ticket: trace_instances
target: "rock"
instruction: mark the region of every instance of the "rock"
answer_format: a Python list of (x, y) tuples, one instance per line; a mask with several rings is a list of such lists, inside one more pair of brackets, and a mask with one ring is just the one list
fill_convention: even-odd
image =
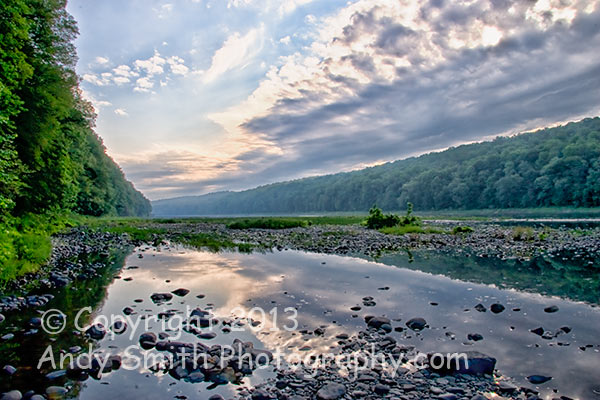
[(157, 337), (154, 333), (150, 332), (147, 332), (142, 334), (139, 338), (139, 342), (142, 348), (147, 350), (152, 348), (156, 346), (157, 341)]
[(6, 317), (2, 314), (0, 314), (0, 323), (4, 322), (5, 318)]
[(218, 335), (214, 332), (204, 332), (198, 335), (198, 337), (202, 339), (206, 339), (208, 340), (213, 339)]
[(552, 379), (552, 377), (550, 377), (539, 375), (530, 375), (532, 376), (528, 376), (527, 379), (530, 383), (535, 384), (542, 384)]
[(498, 384), (498, 389), (499, 387), (500, 392), (505, 393), (510, 393), (508, 394), (515, 392), (518, 388), (514, 385), (508, 382), (504, 381), (500, 381)]
[(29, 326), (34, 327), (32, 328), (37, 328), (41, 327), (42, 323), (42, 319), (37, 317), (36, 317), (29, 319)]
[(554, 305), (544, 308), (544, 312), (549, 313), (554, 313), (558, 311), (559, 311), (559, 307), (555, 305)]
[(100, 340), (105, 337), (106, 331), (103, 325), (98, 323), (93, 325), (86, 330), (86, 334), (91, 338), (96, 340)]
[(535, 334), (539, 336), (542, 336), (544, 334), (545, 330), (544, 331), (543, 327), (537, 327), (539, 328), (531, 329), (530, 332)]
[(560, 330), (567, 334), (571, 332), (572, 330), (571, 328), (567, 326), (564, 326), (560, 328)]
[(406, 322), (406, 326), (410, 329), (414, 331), (420, 331), (424, 329), (426, 327), (427, 323), (425, 319), (419, 317), (417, 318), (413, 318)]
[(204, 381), (205, 380), (205, 376), (202, 372), (198, 371), (194, 371), (194, 372), (189, 373), (186, 379), (185, 380), (191, 383), (199, 383)]
[(471, 333), (467, 335), (468, 340), (477, 341), (483, 340), (483, 336), (481, 334), (477, 333)]
[(171, 293), (155, 293), (150, 296), (150, 297), (152, 301), (156, 304), (157, 304), (169, 301), (174, 297)]
[(390, 392), (390, 387), (386, 385), (382, 384), (376, 384), (374, 388), (374, 392), (379, 395), (384, 395)]
[(176, 366), (176, 367), (169, 370), (169, 374), (174, 378), (178, 380), (180, 380), (188, 377), (189, 373), (184, 367), (180, 366)]
[(206, 296), (203, 294), (199, 294), (195, 296), (197, 297), (195, 298), (202, 299)]
[(475, 310), (479, 312), (486, 312), (487, 309), (486, 308), (483, 304), (480, 303), (475, 306), (474, 307)]
[(2, 369), (3, 374), (11, 376), (15, 374), (17, 370), (16, 368), (11, 365), (5, 365)]
[[(367, 325), (370, 327), (374, 328), (379, 329), (382, 325), (387, 324), (389, 325), (391, 323), (390, 319), (383, 317), (372, 317), (367, 321)], [(367, 317), (364, 318), (367, 319)]]
[(449, 393), (444, 393), (437, 396), (437, 399), (444, 400), (458, 400), (458, 398), (455, 394)]
[(57, 400), (64, 399), (69, 391), (66, 388), (57, 386), (51, 386), (46, 389), (46, 394), (49, 400)]
[(126, 307), (122, 310), (123, 314), (127, 315), (131, 315), (131, 314), (135, 313), (135, 310), (129, 307)]
[(6, 333), (8, 334), (3, 335), (0, 339), (4, 341), (12, 340), (14, 338), (14, 334), (10, 333)]
[(122, 362), (122, 359), (120, 355), (112, 355), (108, 358), (107, 363), (107, 365), (111, 367), (110, 368), (114, 370), (118, 370), (121, 366)]
[(127, 324), (124, 321), (118, 320), (116, 321), (115, 321), (111, 327), (111, 330), (117, 334), (121, 334), (125, 332), (127, 328)]
[(0, 400), (20, 400), (22, 399), (22, 395), (20, 391), (16, 390), (14, 390), (7, 392), (2, 394), (2, 395), (0, 398)]
[(190, 291), (187, 289), (183, 288), (179, 288), (171, 292), (177, 296), (182, 297), (186, 296)]
[[(438, 353), (428, 355), (430, 369), (439, 373), (444, 373), (448, 372), (453, 373), (457, 373), (471, 375), (489, 375), (493, 374), (496, 362), (496, 359), (479, 352), (473, 351), (463, 353), (459, 354), (455, 357), (447, 357), (446, 355)], [(466, 354), (466, 358), (461, 356)]]
[(505, 308), (502, 304), (498, 303), (497, 303), (490, 305), (490, 311), (495, 314), (497, 314), (502, 312), (506, 309)]
[(322, 400), (333, 400), (338, 399), (345, 395), (346, 389), (344, 385), (337, 383), (332, 382), (328, 382), (322, 387), (318, 390), (317, 395), (317, 399)]
[(46, 379), (50, 380), (54, 380), (62, 377), (66, 375), (66, 370), (59, 370), (46, 374)]
[(272, 396), (267, 392), (261, 389), (260, 389), (253, 391), (251, 398), (253, 400), (269, 400), (275, 398)]
[(217, 394), (211, 396), (207, 399), (210, 400), (224, 400), (224, 399), (221, 395)]

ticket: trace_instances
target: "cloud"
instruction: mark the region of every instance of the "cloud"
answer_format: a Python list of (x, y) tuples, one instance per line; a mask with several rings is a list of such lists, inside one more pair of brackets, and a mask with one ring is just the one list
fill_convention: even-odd
[(243, 67), (260, 51), (263, 28), (256, 28), (249, 31), (243, 36), (236, 32), (228, 37), (221, 47), (214, 53), (210, 68), (204, 74), (204, 82), (212, 82), (227, 72), (239, 67)]
[(124, 109), (118, 108), (114, 110), (114, 113), (118, 115), (119, 116), (127, 116), (129, 115)]
[(169, 58), (168, 57), (167, 61), (170, 66), (170, 69), (173, 74), (179, 75), (183, 75), (183, 76), (187, 75), (189, 71), (188, 67), (184, 65), (184, 60), (181, 58), (177, 56), (173, 56)]
[(145, 77), (136, 80), (136, 85), (134, 89), (134, 91), (139, 92), (149, 92), (154, 86), (154, 82), (149, 79), (151, 78)]
[(288, 35), (284, 37), (279, 40), (279, 42), (285, 44), (285, 45), (289, 45), (291, 41), (291, 37)]
[(160, 56), (159, 52), (155, 50), (154, 55), (146, 60), (135, 60), (134, 64), (138, 71), (143, 71), (149, 75), (149, 76), (162, 74), (164, 71), (163, 66), (166, 62), (166, 60)]
[[(592, 8), (585, 2), (553, 3), (542, 9), (534, 3), (516, 3), (507, 9), (482, 0), (468, 4), (383, 1), (375, 3), (366, 0), (356, 2), (320, 22), (317, 38), (307, 53), (283, 57), (281, 66), (271, 68), (259, 86), (245, 102), (210, 117), (231, 133), (260, 140), (282, 156), (269, 158), (243, 176), (249, 183), (260, 177), (261, 183), (354, 168), (361, 164), (395, 159), (470, 141), (600, 113), (600, 60), (593, 55), (600, 46), (599, 6)], [(239, 160), (244, 171), (246, 161), (242, 156)]]
[(99, 56), (95, 58), (95, 61), (97, 64), (104, 65), (109, 63), (109, 59), (107, 57), (103, 57)]

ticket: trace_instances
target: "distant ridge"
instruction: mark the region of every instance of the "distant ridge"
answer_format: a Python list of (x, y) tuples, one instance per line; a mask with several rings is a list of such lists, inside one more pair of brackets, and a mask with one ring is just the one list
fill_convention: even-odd
[(366, 211), (374, 204), (389, 210), (403, 209), (410, 200), (418, 210), (504, 208), (523, 208), (549, 206), (600, 206), (600, 117), (595, 117), (557, 127), (549, 128), (508, 137), (499, 137), (492, 141), (470, 144), (355, 171), (275, 183), (239, 192), (226, 191), (197, 196), (189, 196), (152, 201), (154, 216), (231, 215), (240, 214)]

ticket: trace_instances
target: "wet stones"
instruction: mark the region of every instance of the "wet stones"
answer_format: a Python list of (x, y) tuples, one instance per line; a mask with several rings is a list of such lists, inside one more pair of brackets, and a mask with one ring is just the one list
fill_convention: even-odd
[(409, 320), (406, 322), (406, 326), (410, 329), (414, 331), (420, 331), (424, 329), (427, 325), (427, 323), (425, 319), (418, 317), (417, 318), (413, 318)]
[(11, 365), (5, 365), (2, 369), (2, 374), (5, 375), (11, 376), (15, 374), (17, 370), (16, 368)]
[(179, 297), (183, 297), (187, 295), (190, 291), (187, 289), (183, 288), (179, 288), (171, 292), (173, 294)]
[(367, 323), (368, 327), (378, 329), (382, 328), (383, 325), (388, 325), (388, 327), (391, 323), (390, 319), (382, 316), (380, 317), (372, 317), (366, 316), (365, 319)]
[(480, 303), (475, 306), (474, 307), (475, 310), (479, 312), (486, 312), (487, 309), (486, 308), (483, 304)]
[(495, 314), (498, 314), (504, 311), (506, 307), (499, 303), (495, 303), (490, 306), (490, 311)]
[(535, 385), (542, 384), (551, 380), (553, 378), (551, 377), (539, 375), (530, 375), (532, 376), (528, 376), (527, 379), (530, 383), (535, 384)]
[(544, 307), (544, 312), (549, 313), (554, 313), (558, 311), (559, 311), (559, 307), (555, 305), (551, 305), (553, 306), (549, 306), (545, 308)]
[(23, 397), (21, 392), (17, 390), (13, 390), (2, 394), (2, 396), (0, 396), (0, 400), (21, 400), (22, 398)]
[(471, 333), (467, 335), (467, 339), (473, 341), (479, 341), (483, 340), (483, 336), (481, 334), (477, 333)]
[(332, 382), (328, 382), (322, 387), (318, 390), (317, 395), (317, 399), (322, 400), (335, 400), (340, 398), (345, 395), (346, 389), (344, 385), (338, 383)]
[(100, 340), (103, 339), (106, 333), (106, 330), (103, 325), (98, 323), (93, 325), (88, 328), (85, 332), (89, 337), (96, 340)]
[(51, 386), (46, 389), (46, 394), (48, 399), (51, 400), (57, 400), (64, 399), (69, 391), (66, 388), (58, 386)]
[(162, 303), (170, 301), (173, 297), (174, 296), (170, 293), (153, 293), (150, 297), (152, 301), (156, 304), (162, 304)]
[(467, 358), (463, 357), (448, 358), (447, 356), (440, 354), (429, 354), (428, 356), (430, 367), (433, 371), (444, 373), (457, 373), (469, 375), (489, 375), (493, 374), (496, 362), (496, 359), (479, 352), (474, 351), (464, 352)]
[(142, 348), (147, 350), (153, 348), (157, 345), (157, 337), (154, 333), (150, 332), (147, 332), (140, 335), (139, 340), (140, 345)]

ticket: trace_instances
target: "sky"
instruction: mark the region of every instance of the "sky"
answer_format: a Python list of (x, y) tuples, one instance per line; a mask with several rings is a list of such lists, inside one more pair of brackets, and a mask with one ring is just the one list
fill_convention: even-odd
[(136, 187), (152, 200), (226, 190), (240, 190), (278, 181), (356, 169), (464, 144), (600, 114), (600, 1), (558, 0), (477, 0), (459, 1), (437, 0), (169, 0), (69, 0), (68, 10), (78, 22), (80, 34), (76, 41), (81, 89), (97, 111), (96, 129), (108, 151)]

